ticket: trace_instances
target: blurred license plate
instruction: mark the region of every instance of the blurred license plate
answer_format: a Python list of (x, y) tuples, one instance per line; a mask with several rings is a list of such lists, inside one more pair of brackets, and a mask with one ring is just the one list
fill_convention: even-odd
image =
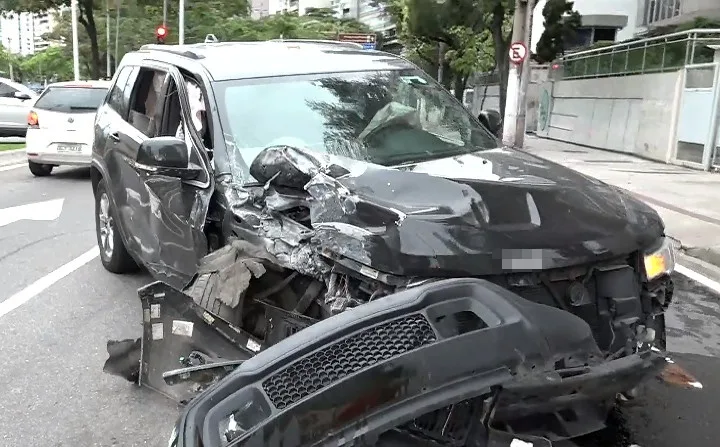
[(81, 145), (68, 145), (58, 144), (57, 149), (58, 153), (78, 153), (82, 152)]

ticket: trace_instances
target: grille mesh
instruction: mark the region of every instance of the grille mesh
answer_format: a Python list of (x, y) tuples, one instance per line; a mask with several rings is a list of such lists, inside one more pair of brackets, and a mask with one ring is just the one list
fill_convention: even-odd
[(366, 330), (329, 346), (308, 356), (276, 373), (262, 383), (263, 388), (276, 408), (282, 409), (318, 391), (336, 381), (367, 367), (436, 341), (436, 335), (424, 316), (419, 314), (413, 314)]

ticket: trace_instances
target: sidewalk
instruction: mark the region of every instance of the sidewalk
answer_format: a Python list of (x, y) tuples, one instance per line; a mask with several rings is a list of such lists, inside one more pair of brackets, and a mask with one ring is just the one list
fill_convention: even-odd
[(720, 267), (720, 174), (694, 170), (682, 167), (644, 160), (628, 155), (615, 153), (527, 135), (524, 150), (533, 154), (561, 164), (593, 177), (628, 190), (657, 210), (665, 222), (667, 234), (680, 243), (681, 249), (689, 255)]

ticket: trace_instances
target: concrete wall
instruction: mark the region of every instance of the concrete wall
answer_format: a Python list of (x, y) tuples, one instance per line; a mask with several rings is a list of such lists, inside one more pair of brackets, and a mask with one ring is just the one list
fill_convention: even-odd
[[(531, 68), (530, 83), (528, 87), (527, 97), (526, 132), (534, 132), (537, 128), (538, 106), (540, 94), (543, 84), (547, 81), (549, 72), (547, 65), (533, 65)], [(489, 109), (500, 110), (500, 97), (498, 84), (490, 84), (488, 85), (475, 85), (470, 109), (475, 116), (483, 109)]]
[(677, 72), (606, 78), (545, 82), (539, 92), (541, 107), (544, 101), (549, 111), (548, 119), (544, 120), (544, 110), (538, 110), (538, 135), (569, 142), (643, 156), (665, 162), (669, 162), (674, 153), (677, 116), (677, 99), (680, 95), (683, 79), (683, 70)]

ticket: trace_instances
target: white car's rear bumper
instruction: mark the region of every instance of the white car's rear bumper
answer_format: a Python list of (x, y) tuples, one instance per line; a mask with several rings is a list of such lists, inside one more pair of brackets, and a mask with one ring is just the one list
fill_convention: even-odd
[(26, 143), (26, 152), (29, 161), (41, 164), (85, 166), (89, 166), (91, 161), (92, 141), (92, 129), (81, 131), (52, 131), (48, 129), (37, 129), (31, 128), (27, 130)]

